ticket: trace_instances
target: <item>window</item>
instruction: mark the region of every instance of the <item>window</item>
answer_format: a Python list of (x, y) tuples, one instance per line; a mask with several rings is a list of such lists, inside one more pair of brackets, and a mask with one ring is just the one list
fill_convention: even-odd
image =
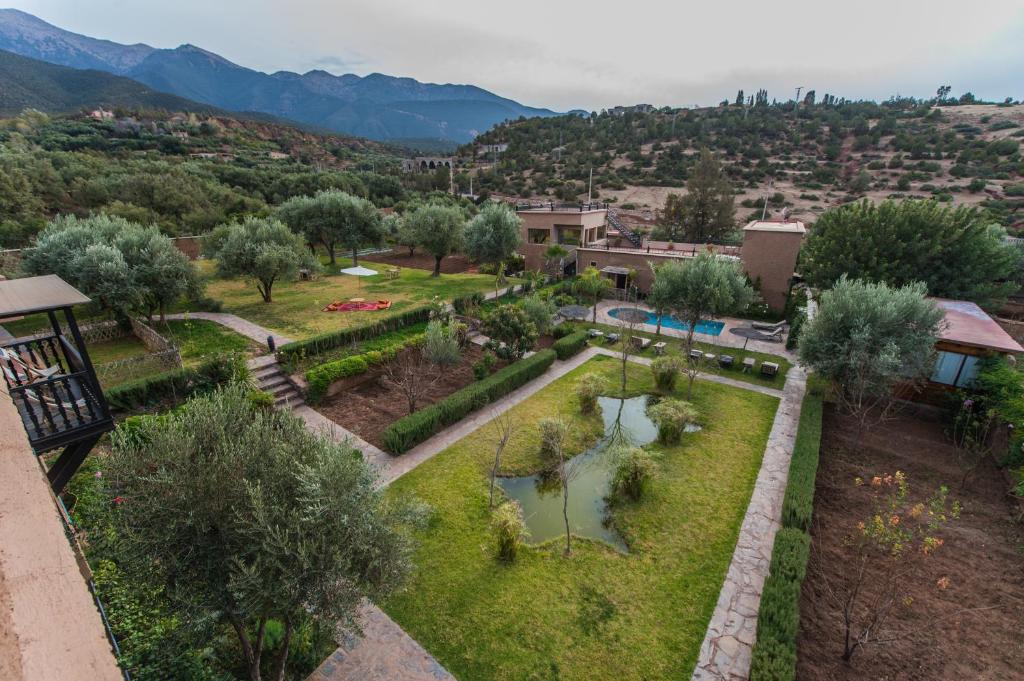
[(547, 229), (542, 229), (530, 228), (528, 231), (528, 242), (532, 244), (545, 244), (551, 231)]
[(949, 352), (940, 351), (930, 381), (957, 387), (964, 387), (973, 382), (977, 375), (979, 359), (978, 357)]

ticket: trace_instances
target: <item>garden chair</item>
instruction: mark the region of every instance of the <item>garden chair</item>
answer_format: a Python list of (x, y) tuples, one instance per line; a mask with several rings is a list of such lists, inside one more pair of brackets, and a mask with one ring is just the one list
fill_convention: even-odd
[(763, 362), (761, 366), (761, 374), (765, 376), (772, 377), (776, 376), (780, 367), (777, 363), (769, 362)]
[(702, 360), (704, 355), (702, 351), (698, 349), (691, 349), (689, 353), (690, 360)]
[(722, 354), (719, 358), (719, 365), (723, 368), (727, 369), (731, 368), (734, 362), (734, 356)]
[(756, 360), (752, 357), (748, 357), (743, 359), (742, 364), (742, 371), (745, 373), (750, 372), (754, 369), (756, 364)]

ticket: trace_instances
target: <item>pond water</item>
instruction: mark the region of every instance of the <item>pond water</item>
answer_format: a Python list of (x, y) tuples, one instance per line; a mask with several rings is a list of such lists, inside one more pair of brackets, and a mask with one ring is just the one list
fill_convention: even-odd
[[(570, 527), (573, 534), (601, 540), (624, 552), (628, 550), (624, 542), (615, 530), (607, 525), (607, 506), (605, 500), (615, 470), (606, 445), (613, 439), (623, 435), (635, 447), (655, 441), (658, 429), (646, 414), (647, 395), (627, 399), (598, 397), (604, 423), (604, 435), (594, 446), (573, 458), (567, 465), (571, 471), (568, 512)], [(510, 498), (517, 500), (522, 508), (526, 525), (530, 533), (530, 543), (537, 543), (558, 537), (564, 537), (564, 521), (562, 509), (562, 486), (556, 475), (537, 475), (498, 479), (498, 484)]]

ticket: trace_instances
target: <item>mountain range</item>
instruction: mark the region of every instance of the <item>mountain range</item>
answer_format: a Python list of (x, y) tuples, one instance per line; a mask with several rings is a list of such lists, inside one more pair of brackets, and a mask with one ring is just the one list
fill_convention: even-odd
[(376, 73), (363, 77), (351, 74), (337, 76), (318, 69), (302, 74), (284, 71), (269, 74), (243, 67), (204, 49), (186, 43), (174, 49), (162, 49), (143, 44), (126, 45), (69, 32), (17, 9), (0, 9), (0, 49), (27, 57), (77, 69), (93, 69), (136, 80), (152, 89), (229, 110), (261, 112), (328, 129), (373, 139), (398, 141), (404, 138), (438, 139), (465, 143), (503, 120), (527, 117), (558, 115), (551, 110), (529, 107), (472, 85), (434, 84)]

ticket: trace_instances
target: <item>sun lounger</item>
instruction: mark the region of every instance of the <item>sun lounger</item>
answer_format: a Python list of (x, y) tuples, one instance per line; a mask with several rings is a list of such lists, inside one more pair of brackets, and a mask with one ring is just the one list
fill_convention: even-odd
[(598, 329), (592, 329), (594, 328), (588, 330), (588, 334), (590, 338), (598, 338), (604, 336), (604, 332)]
[(751, 326), (755, 329), (763, 331), (773, 332), (784, 327), (786, 323), (785, 320), (774, 323), (760, 322), (752, 322)]
[(647, 348), (651, 345), (651, 340), (647, 338), (638, 336), (631, 336), (631, 340), (634, 346), (638, 349), (643, 350)]
[(617, 343), (621, 338), (620, 334), (614, 333), (609, 333), (605, 336), (608, 343)]
[(0, 362), (5, 362), (4, 371), (10, 381), (15, 384), (29, 382), (36, 380), (49, 378), (61, 372), (61, 367), (57, 366), (39, 367), (26, 362), (15, 352), (6, 348), (0, 348)]
[(746, 373), (751, 371), (755, 368), (756, 360), (752, 357), (748, 357), (743, 359), (742, 364), (742, 371)]
[(689, 353), (690, 360), (696, 360), (698, 361), (703, 359), (704, 355), (702, 351), (698, 349), (691, 349)]

